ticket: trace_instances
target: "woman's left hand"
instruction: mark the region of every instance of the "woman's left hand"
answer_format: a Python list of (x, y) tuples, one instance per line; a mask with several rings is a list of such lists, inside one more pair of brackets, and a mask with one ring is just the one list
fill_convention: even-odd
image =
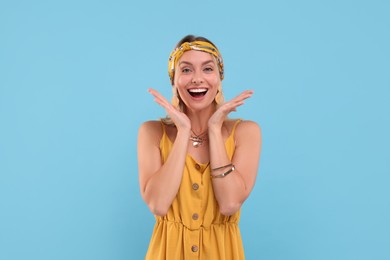
[(209, 129), (220, 130), (224, 121), (227, 117), (230, 112), (236, 111), (236, 108), (244, 104), (244, 100), (250, 97), (251, 97), (254, 92), (251, 90), (246, 90), (231, 100), (221, 105), (215, 112), (211, 117), (208, 122), (208, 125)]

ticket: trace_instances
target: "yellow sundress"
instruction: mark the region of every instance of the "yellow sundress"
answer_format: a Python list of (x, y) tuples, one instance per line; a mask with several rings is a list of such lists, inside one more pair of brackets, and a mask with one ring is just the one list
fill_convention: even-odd
[[(179, 190), (166, 216), (155, 216), (156, 222), (145, 259), (148, 260), (179, 260), (183, 259), (188, 260), (196, 259), (209, 260), (238, 260), (245, 259), (240, 231), (238, 226), (240, 215), (240, 211), (231, 216), (225, 216), (220, 213), (217, 201), (214, 196), (212, 183), (210, 177), (210, 168), (209, 164), (202, 164), (197, 162), (189, 155), (187, 154), (181, 184)], [(160, 144), (161, 155), (164, 163), (166, 161), (173, 145), (166, 133), (163, 123), (163, 134)], [(232, 159), (235, 148), (234, 135), (235, 129), (240, 120), (237, 120), (225, 144), (229, 158)]]

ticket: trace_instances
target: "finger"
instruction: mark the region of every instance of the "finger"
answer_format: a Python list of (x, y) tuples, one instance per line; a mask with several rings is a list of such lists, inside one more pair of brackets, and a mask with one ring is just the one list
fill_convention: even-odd
[(243, 93), (229, 101), (224, 104), (225, 105), (229, 107), (231, 106), (235, 106), (242, 105), (243, 103), (241, 105), (241, 102), (242, 102), (251, 96), (252, 95), (247, 93), (245, 94)]
[(241, 106), (242, 105), (246, 103), (242, 100), (238, 100), (236, 101), (231, 101), (227, 103), (225, 103), (223, 107), (219, 108), (222, 109), (220, 110), (225, 112), (223, 113), (230, 114), (228, 113), (233, 112), (237, 111), (237, 107)]
[(154, 101), (161, 106), (166, 109), (168, 108), (166, 102), (165, 102), (158, 98), (154, 98)]
[(233, 100), (243, 100), (248, 98), (252, 96), (254, 92), (251, 90), (247, 90), (243, 92), (234, 98)]
[(171, 105), (164, 96), (159, 93), (159, 92), (155, 90), (150, 88), (150, 89), (147, 90), (156, 98), (153, 100), (165, 108), (167, 108)]
[(150, 88), (150, 89), (147, 90), (156, 98), (163, 100), (165, 99), (166, 100), (164, 96), (162, 96), (159, 92), (155, 90)]
[(253, 91), (245, 91), (243, 92), (234, 98), (227, 102), (225, 103), (232, 103), (239, 102), (251, 97), (253, 93)]
[(231, 111), (235, 111), (238, 109), (236, 108), (244, 104), (244, 102), (242, 101), (239, 102), (237, 102), (231, 105), (229, 109), (230, 113)]

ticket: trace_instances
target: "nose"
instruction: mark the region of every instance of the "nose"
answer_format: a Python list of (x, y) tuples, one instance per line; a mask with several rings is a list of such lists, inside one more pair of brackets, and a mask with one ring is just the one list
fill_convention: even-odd
[(198, 85), (204, 82), (203, 81), (202, 79), (195, 79), (195, 77), (192, 81), (192, 83)]
[(198, 73), (194, 73), (192, 80), (193, 85), (194, 84), (198, 84), (196, 85), (201, 84), (203, 83), (203, 79), (199, 72)]

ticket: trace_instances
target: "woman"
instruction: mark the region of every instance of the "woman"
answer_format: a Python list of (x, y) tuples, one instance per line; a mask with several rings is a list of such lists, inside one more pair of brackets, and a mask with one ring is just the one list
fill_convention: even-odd
[(222, 57), (215, 45), (205, 38), (188, 35), (179, 42), (169, 58), (168, 70), (173, 90), (172, 104), (168, 102), (160, 93), (153, 89), (149, 89), (156, 102), (164, 108), (168, 115), (166, 119), (146, 122), (139, 128), (138, 147), (139, 176), (141, 195), (156, 218), (156, 222), (146, 258), (154, 260), (163, 259), (173, 260), (180, 259), (244, 259), (244, 253), (238, 224), (240, 215), (240, 208), (250, 193), (254, 185), (257, 173), (261, 146), (261, 134), (259, 126), (251, 121), (231, 120), (226, 117), (239, 106), (244, 105), (244, 100), (252, 96), (253, 91), (247, 90), (228, 102), (224, 102), (222, 93), (223, 65)]

